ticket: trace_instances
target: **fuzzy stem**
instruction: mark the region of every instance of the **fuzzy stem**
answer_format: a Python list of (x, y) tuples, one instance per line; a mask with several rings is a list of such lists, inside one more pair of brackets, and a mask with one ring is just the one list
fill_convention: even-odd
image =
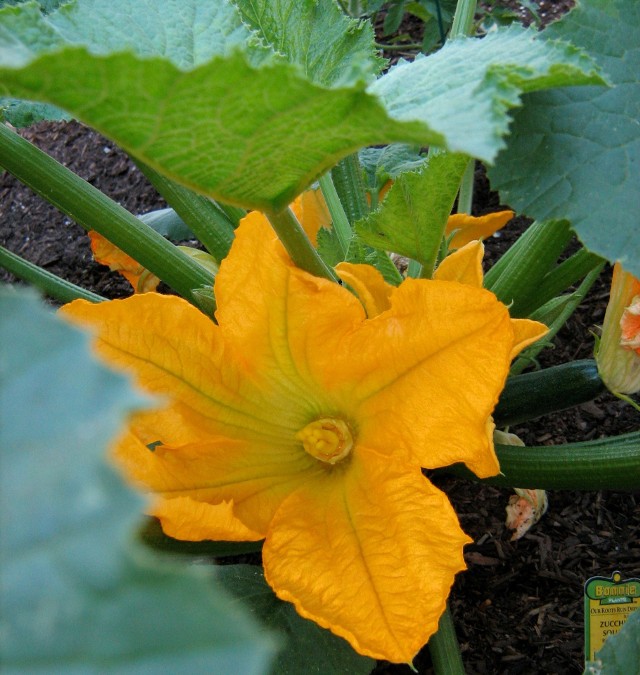
[(273, 228), (296, 266), (316, 276), (338, 282), (338, 278), (333, 271), (324, 262), (320, 257), (294, 214), (288, 206), (282, 211), (265, 213)]
[(227, 216), (210, 200), (166, 178), (150, 167), (140, 162), (135, 162), (142, 172), (156, 189), (174, 209), (199, 240), (218, 263), (227, 255), (234, 237), (234, 226)]
[(472, 27), (477, 4), (477, 0), (458, 0), (449, 36), (449, 39), (454, 39), (460, 37), (469, 35)]
[(451, 613), (448, 604), (445, 610), (439, 621), (438, 631), (430, 638), (428, 645), (435, 672), (438, 675), (464, 675), (465, 671)]
[(332, 169), (331, 173), (334, 185), (348, 219), (349, 223), (353, 223), (367, 215), (369, 209), (366, 198), (366, 191), (363, 178), (362, 168), (357, 154), (352, 154), (342, 160)]
[(341, 201), (339, 197), (332, 179), (331, 173), (327, 173), (318, 180), (328, 209), (332, 219), (332, 224), (338, 238), (342, 252), (342, 257), (346, 260), (348, 249), (353, 233)]
[(95, 230), (137, 261), (187, 299), (196, 303), (191, 290), (211, 284), (211, 275), (204, 268), (114, 201), (4, 125), (0, 124), (0, 165), (87, 230)]
[(78, 299), (84, 299), (96, 303), (104, 301), (104, 297), (86, 290), (47, 271), (0, 246), (0, 267), (4, 268), (16, 276), (28, 282), (41, 290), (46, 294), (62, 303), (66, 303)]

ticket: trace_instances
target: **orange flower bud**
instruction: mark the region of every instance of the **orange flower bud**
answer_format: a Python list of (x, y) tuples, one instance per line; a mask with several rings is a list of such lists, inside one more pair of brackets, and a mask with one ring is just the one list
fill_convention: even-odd
[(596, 358), (600, 375), (609, 390), (616, 394), (632, 394), (640, 391), (640, 281), (629, 273), (625, 272), (619, 263), (615, 263), (609, 301), (604, 320), (602, 336), (597, 351)]

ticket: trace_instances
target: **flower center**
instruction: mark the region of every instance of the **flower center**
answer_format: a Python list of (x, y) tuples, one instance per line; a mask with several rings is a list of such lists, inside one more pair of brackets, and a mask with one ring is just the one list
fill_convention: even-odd
[(306, 452), (315, 458), (333, 465), (346, 457), (353, 448), (353, 439), (350, 429), (343, 420), (334, 418), (321, 418), (307, 425), (296, 434), (296, 438), (301, 441)]

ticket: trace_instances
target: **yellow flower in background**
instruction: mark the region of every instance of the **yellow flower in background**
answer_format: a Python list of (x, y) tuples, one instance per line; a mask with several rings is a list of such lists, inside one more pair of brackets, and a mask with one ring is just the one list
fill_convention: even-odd
[[(88, 232), (94, 257), (98, 263), (108, 266), (111, 270), (119, 272), (132, 286), (135, 293), (143, 293), (155, 291), (160, 283), (160, 279), (97, 232), (92, 230)], [(204, 251), (187, 246), (176, 246), (210, 272), (212, 276), (212, 282), (218, 270), (218, 265), (213, 257)]]
[(640, 281), (625, 270), (617, 262), (614, 266), (609, 300), (604, 319), (602, 336), (599, 342), (596, 357), (599, 373), (608, 389), (614, 393), (624, 395), (637, 393), (640, 389)]
[(110, 270), (118, 272), (132, 285), (135, 293), (143, 293), (153, 291), (159, 286), (160, 279), (97, 232), (92, 230), (88, 232), (94, 258), (98, 263), (108, 266)]
[(450, 249), (458, 249), (471, 242), (489, 237), (504, 227), (514, 217), (514, 212), (510, 210), (507, 210), (488, 214), (480, 217), (475, 217), (464, 213), (451, 215), (448, 219), (445, 232), (445, 236), (453, 235), (449, 245)]
[(266, 579), (281, 599), (294, 603), (299, 613), (348, 640), (359, 653), (396, 662), (408, 662), (437, 629), (455, 573), (465, 568), (462, 549), (468, 541), (446, 496), (422, 476), (421, 467), (438, 468), (462, 461), (481, 478), (499, 471), (489, 419), (507, 375), (513, 354), (544, 332), (540, 324), (511, 321), (506, 307), (489, 291), (457, 280), (407, 280), (397, 288), (389, 287), (373, 267), (341, 263), (338, 274), (359, 294), (362, 303), (344, 287), (295, 268), (263, 215), (253, 212), (241, 222), (229, 255), (220, 267), (215, 286), (218, 326), (181, 298), (150, 293), (97, 305), (77, 300), (61, 310), (70, 320), (95, 329), (97, 353), (116, 367), (134, 373), (139, 385), (166, 402), (160, 410), (136, 413), (114, 449), (115, 460), (135, 483), (156, 496), (150, 511), (160, 518), (166, 534), (184, 540), (264, 540), (263, 557)]

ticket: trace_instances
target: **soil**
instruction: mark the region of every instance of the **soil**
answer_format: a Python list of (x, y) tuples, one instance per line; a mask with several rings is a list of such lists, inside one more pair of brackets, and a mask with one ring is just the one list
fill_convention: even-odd
[[(640, 577), (640, 493), (557, 491), (549, 492), (549, 510), (542, 520), (519, 541), (512, 542), (503, 520), (510, 491), (447, 477), (435, 479), (454, 504), (464, 530), (475, 540), (464, 552), (469, 569), (458, 577), (449, 599), (468, 674), (501, 673), (508, 675), (535, 673), (577, 674), (583, 671), (583, 586), (588, 577), (620, 571), (624, 577)], [(0, 178), (0, 244), (68, 280), (110, 298), (129, 296), (131, 288), (121, 277), (93, 261), (85, 231), (5, 173)], [(73, 121), (69, 123), (42, 123), (20, 133), (136, 215), (166, 205), (125, 154), (105, 138)], [(529, 445), (557, 444), (615, 435), (640, 429), (640, 414), (608, 394), (572, 410), (549, 415), (511, 429)], [(608, 268), (553, 343), (554, 347), (541, 353), (540, 364), (545, 366), (593, 356), (593, 329), (603, 320), (611, 274)], [(488, 260), (495, 260), (531, 222), (520, 216), (498, 236), (487, 240)], [(474, 212), (479, 215), (500, 208), (498, 195), (491, 190), (481, 166), (477, 172)], [(409, 667), (379, 663), (376, 674), (410, 674)], [(432, 673), (426, 647), (414, 661), (419, 674)], [(1, 269), (0, 281), (21, 283)]]

